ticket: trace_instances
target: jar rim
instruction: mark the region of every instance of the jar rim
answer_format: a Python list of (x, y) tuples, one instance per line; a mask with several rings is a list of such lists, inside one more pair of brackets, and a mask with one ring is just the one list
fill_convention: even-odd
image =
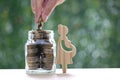
[[(28, 31), (28, 39), (30, 39), (30, 40), (34, 38), (36, 39), (35, 35), (37, 35), (37, 38), (39, 38), (40, 39), (40, 37), (41, 37), (42, 40), (41, 34), (42, 34), (42, 36), (44, 36), (43, 34), (49, 35), (50, 38), (53, 38), (54, 34), (53, 30), (41, 30), (40, 32), (39, 30), (30, 30), (30, 31)], [(40, 37), (39, 36), (40, 36)]]

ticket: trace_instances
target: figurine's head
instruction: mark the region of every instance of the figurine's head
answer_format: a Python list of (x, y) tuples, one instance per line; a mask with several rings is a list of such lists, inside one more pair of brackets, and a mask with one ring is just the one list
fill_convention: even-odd
[(66, 26), (59, 24), (58, 27), (58, 33), (62, 36), (66, 36), (68, 34), (68, 30), (67, 26)]

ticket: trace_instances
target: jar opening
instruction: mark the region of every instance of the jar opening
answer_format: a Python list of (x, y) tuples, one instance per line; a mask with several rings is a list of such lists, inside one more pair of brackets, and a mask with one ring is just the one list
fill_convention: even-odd
[(32, 30), (28, 32), (28, 39), (30, 40), (34, 40), (35, 41), (41, 39), (47, 39), (48, 40), (54, 37), (52, 36), (54, 35), (52, 30)]

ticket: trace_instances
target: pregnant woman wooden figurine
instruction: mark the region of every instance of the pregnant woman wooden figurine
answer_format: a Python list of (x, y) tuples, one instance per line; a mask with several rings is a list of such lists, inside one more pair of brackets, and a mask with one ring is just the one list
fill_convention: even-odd
[[(66, 73), (67, 65), (68, 64), (72, 64), (73, 63), (72, 60), (73, 56), (74, 57), (76, 53), (76, 49), (74, 45), (72, 44), (70, 40), (68, 40), (67, 36), (66, 36), (68, 32), (68, 28), (65, 26), (60, 24), (59, 26), (58, 24), (58, 32), (60, 35), (59, 39), (58, 40), (58, 44), (57, 57), (57, 64), (61, 64), (62, 65), (63, 73)], [(73, 49), (71, 51), (67, 51), (63, 49), (62, 44), (62, 42), (63, 40), (66, 46), (67, 47)]]

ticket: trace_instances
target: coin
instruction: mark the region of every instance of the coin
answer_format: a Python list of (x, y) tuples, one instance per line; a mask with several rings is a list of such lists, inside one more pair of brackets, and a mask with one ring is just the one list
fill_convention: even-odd
[(30, 69), (35, 69), (39, 68), (39, 65), (41, 64), (37, 63), (28, 63), (29, 70)]
[(39, 61), (39, 57), (37, 56), (35, 57), (27, 57), (27, 61), (28, 63), (31, 62), (38, 62)]
[(49, 53), (53, 54), (53, 49), (51, 48), (52, 49), (44, 48), (43, 51), (44, 53), (48, 53), (51, 54)]

